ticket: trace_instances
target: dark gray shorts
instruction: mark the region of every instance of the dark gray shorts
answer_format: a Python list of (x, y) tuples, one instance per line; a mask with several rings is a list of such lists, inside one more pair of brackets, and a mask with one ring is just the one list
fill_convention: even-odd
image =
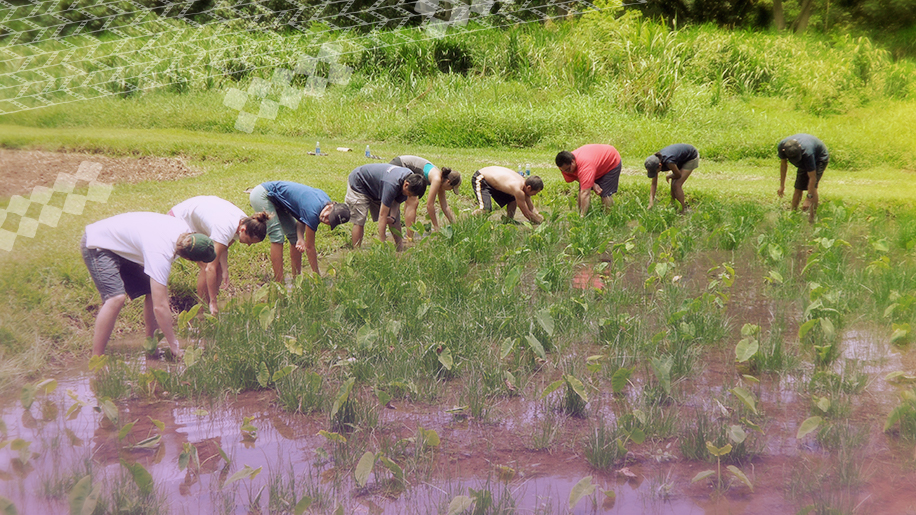
[(91, 249), (86, 247), (86, 236), (84, 233), (80, 245), (82, 255), (90, 274), (104, 302), (111, 298), (126, 293), (132, 300), (151, 293), (150, 277), (144, 273), (143, 266), (126, 259), (109, 250), (103, 249)]
[[(808, 173), (799, 168), (797, 171), (796, 180), (794, 185), (795, 189), (802, 190), (807, 190), (808, 188), (809, 179), (807, 174)], [(829, 162), (825, 161), (816, 163), (816, 182), (815, 187), (819, 187), (819, 182)]]
[(599, 185), (602, 189), (601, 197), (604, 198), (614, 194), (618, 192), (619, 179), (622, 167), (622, 163), (604, 175), (598, 178), (596, 178), (594, 182)]

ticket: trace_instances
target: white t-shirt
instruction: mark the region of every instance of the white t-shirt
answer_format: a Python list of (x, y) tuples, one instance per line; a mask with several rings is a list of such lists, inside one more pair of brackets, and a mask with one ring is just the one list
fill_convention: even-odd
[(195, 232), (204, 234), (210, 237), (213, 241), (227, 246), (236, 239), (239, 221), (247, 216), (242, 210), (230, 202), (215, 196), (197, 196), (184, 201), (172, 208), (171, 213), (176, 217), (185, 221), (190, 228)]
[(167, 285), (172, 263), (175, 258), (178, 239), (182, 234), (192, 232), (185, 222), (178, 218), (158, 213), (142, 212), (134, 212), (117, 215), (86, 226), (87, 248), (92, 248), (109, 250), (122, 257), (143, 266), (146, 274), (160, 284)]

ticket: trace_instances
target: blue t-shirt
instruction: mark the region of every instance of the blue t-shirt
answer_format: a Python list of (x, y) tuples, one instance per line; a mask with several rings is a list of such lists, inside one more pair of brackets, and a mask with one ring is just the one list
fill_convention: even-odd
[(283, 208), (299, 221), (303, 223), (311, 229), (316, 232), (320, 223), (319, 216), (324, 207), (331, 201), (330, 197), (322, 190), (293, 182), (285, 181), (269, 181), (261, 184), (267, 192), (269, 200), (279, 207)]
[[(805, 173), (818, 170), (817, 163), (829, 163), (829, 155), (826, 145), (820, 140), (814, 136), (802, 133), (790, 136), (780, 141), (778, 145), (778, 157), (781, 159), (786, 159), (801, 172)], [(796, 160), (787, 159), (788, 157), (782, 149), (785, 143), (793, 138), (798, 141), (802, 151), (801, 156)]]
[(694, 146), (687, 144), (680, 143), (669, 145), (658, 152), (661, 156), (660, 162), (664, 165), (672, 162), (680, 169), (688, 162), (698, 157), (698, 151)]
[(395, 204), (403, 203), (408, 198), (403, 192), (404, 179), (413, 173), (410, 169), (389, 164), (373, 163), (358, 167), (351, 172), (348, 178), (349, 185), (355, 192), (365, 195), (381, 204), (390, 208)]

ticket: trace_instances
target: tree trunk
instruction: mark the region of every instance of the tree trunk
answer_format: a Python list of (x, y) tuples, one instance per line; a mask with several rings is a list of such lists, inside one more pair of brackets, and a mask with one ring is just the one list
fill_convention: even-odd
[(793, 29), (796, 34), (801, 34), (805, 32), (813, 8), (814, 0), (804, 0), (803, 2), (801, 11), (798, 17), (793, 23)]
[(774, 20), (776, 27), (778, 31), (782, 31), (786, 29), (785, 22), (784, 13), (783, 11), (782, 0), (773, 0), (773, 12)]

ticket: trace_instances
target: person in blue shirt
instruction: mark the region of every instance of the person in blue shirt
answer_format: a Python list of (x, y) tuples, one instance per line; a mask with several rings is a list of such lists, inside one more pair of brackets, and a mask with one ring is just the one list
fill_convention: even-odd
[(654, 206), (659, 172), (668, 171), (665, 177), (671, 186), (671, 198), (678, 201), (681, 206), (680, 212), (683, 213), (687, 208), (683, 186), (690, 175), (699, 165), (700, 160), (698, 150), (692, 145), (680, 143), (670, 145), (647, 158), (645, 162), (648, 177), (652, 179), (650, 190), (650, 199), (648, 207), (650, 210)]
[(333, 229), (340, 224), (350, 220), (350, 211), (347, 205), (331, 201), (330, 197), (322, 190), (293, 182), (285, 181), (269, 181), (261, 184), (252, 189), (250, 195), (250, 204), (257, 211), (266, 211), (270, 216), (267, 222), (267, 235), (270, 242), (270, 258), (275, 281), (283, 282), (283, 253), (284, 237), (290, 241), (290, 255), (293, 277), (301, 273), (302, 253), (306, 253), (311, 270), (315, 273), (319, 274), (315, 236), (320, 223), (328, 224)]
[(781, 160), (780, 173), (780, 186), (777, 192), (779, 197), (783, 197), (788, 166), (789, 162), (797, 168), (794, 186), (795, 189), (791, 205), (793, 210), (797, 209), (803, 192), (807, 189), (807, 197), (806, 204), (809, 216), (809, 222), (813, 224), (819, 201), (818, 188), (820, 180), (829, 162), (829, 155), (826, 145), (820, 140), (814, 136), (802, 133), (787, 137), (778, 143), (778, 156)]
[(410, 197), (422, 197), (426, 190), (426, 182), (421, 174), (417, 174), (405, 167), (379, 163), (373, 163), (358, 167), (349, 174), (345, 202), (349, 206), (352, 217), (353, 229), (351, 237), (353, 247), (357, 248), (361, 245), (364, 233), (364, 226), (370, 212), (374, 221), (378, 221), (378, 239), (382, 242), (386, 241), (386, 229), (390, 228), (398, 250), (403, 249), (403, 240), (401, 232), (400, 204)]

